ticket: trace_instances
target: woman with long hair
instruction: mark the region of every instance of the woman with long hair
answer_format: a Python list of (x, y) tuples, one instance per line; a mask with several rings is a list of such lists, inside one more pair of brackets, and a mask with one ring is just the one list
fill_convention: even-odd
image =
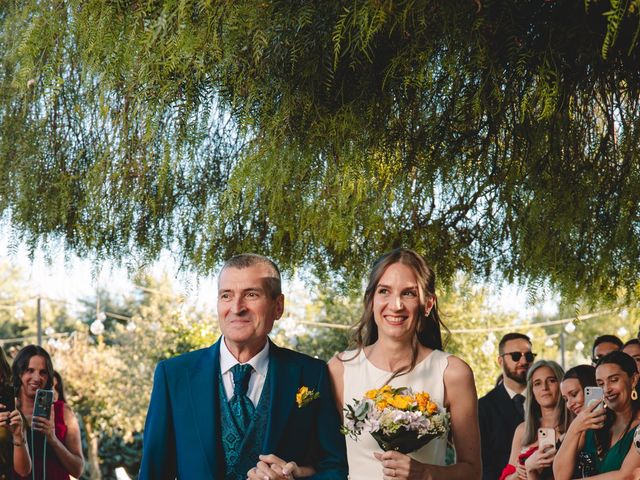
[(12, 383), (11, 370), (3, 349), (0, 346), (0, 386), (2, 393), (0, 400), (0, 480), (7, 480), (13, 477), (13, 470), (17, 475), (26, 476), (31, 472), (31, 461), (26, 443), (24, 426), (22, 416), (12, 403), (15, 403), (15, 395)]
[(506, 480), (525, 479), (532, 480), (553, 478), (551, 467), (556, 451), (556, 447), (538, 448), (538, 432), (540, 428), (551, 429), (554, 433), (556, 445), (564, 431), (566, 413), (564, 401), (560, 391), (560, 383), (564, 374), (563, 368), (554, 361), (540, 360), (532, 365), (527, 374), (527, 379), (525, 409), (525, 421), (518, 426), (514, 434), (509, 462), (505, 468), (500, 478)]
[(566, 371), (560, 385), (561, 393), (568, 411), (567, 419), (569, 424), (582, 410), (584, 405), (584, 388), (590, 386), (596, 386), (595, 367), (585, 364), (576, 366)]
[(78, 421), (70, 407), (63, 402), (59, 401), (53, 403), (50, 417), (46, 418), (33, 415), (36, 393), (38, 389), (51, 389), (53, 385), (54, 372), (50, 356), (41, 346), (29, 345), (20, 350), (16, 356), (12, 365), (13, 376), (18, 398), (19, 409), (27, 421), (27, 440), (33, 453), (33, 474), (35, 479), (60, 480), (68, 480), (70, 475), (77, 478), (81, 475), (84, 462), (82, 454), (80, 431)]
[(452, 437), (456, 452), (456, 464), (445, 466), (447, 438), (435, 439), (417, 451), (407, 455), (394, 451), (383, 452), (372, 437), (363, 435), (356, 441), (347, 437), (347, 447), (350, 480), (419, 478), (424, 479), (480, 479), (481, 470), (476, 390), (472, 372), (468, 365), (458, 358), (442, 351), (443, 344), (435, 290), (435, 274), (420, 255), (410, 249), (396, 249), (384, 255), (374, 264), (364, 296), (364, 311), (355, 331), (355, 349), (337, 355), (328, 364), (334, 386), (338, 408), (342, 411), (347, 403), (362, 398), (366, 391), (388, 385), (395, 387), (411, 387), (414, 392), (424, 391), (429, 393), (432, 399), (450, 412)]
[(632, 446), (633, 437), (640, 420), (640, 402), (635, 388), (638, 381), (638, 373), (635, 361), (623, 351), (613, 351), (600, 359), (596, 366), (596, 382), (603, 390), (604, 397), (602, 401), (586, 406), (571, 424), (556, 457), (553, 467), (556, 480), (568, 480), (573, 478), (575, 464), (579, 454), (586, 456), (593, 462), (597, 479), (614, 478), (629, 478), (635, 468), (640, 467), (640, 455)]

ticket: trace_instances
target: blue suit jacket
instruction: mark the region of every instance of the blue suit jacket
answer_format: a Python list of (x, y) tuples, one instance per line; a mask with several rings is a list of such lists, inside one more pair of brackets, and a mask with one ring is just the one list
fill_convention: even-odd
[[(224, 465), (220, 437), (220, 420), (217, 416), (219, 399), (217, 375), (220, 370), (220, 340), (212, 346), (160, 362), (156, 368), (153, 388), (145, 425), (140, 479), (224, 479)], [(269, 354), (270, 382), (263, 387), (270, 389), (271, 397), (270, 413), (262, 451), (265, 455), (272, 453), (287, 461), (295, 461), (300, 465), (308, 465), (310, 460), (317, 472), (315, 479), (346, 479), (348, 471), (344, 438), (339, 432), (340, 419), (336, 408), (329, 381), (327, 368), (324, 362), (296, 352), (278, 347), (271, 342)], [(306, 386), (320, 393), (320, 397), (300, 409), (295, 400), (297, 390), (302, 386)]]

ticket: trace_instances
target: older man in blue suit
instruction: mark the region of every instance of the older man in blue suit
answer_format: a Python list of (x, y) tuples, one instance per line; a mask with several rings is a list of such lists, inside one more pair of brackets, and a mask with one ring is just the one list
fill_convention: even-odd
[(160, 362), (157, 367), (145, 428), (140, 479), (268, 479), (272, 480), (305, 477), (320, 479), (347, 479), (347, 469), (344, 439), (339, 432), (340, 418), (334, 403), (325, 363), (302, 354), (276, 346), (267, 337), (275, 321), (283, 315), (284, 297), (281, 292), (279, 269), (270, 259), (252, 254), (243, 254), (232, 258), (223, 266), (218, 279), (218, 315), (222, 337), (210, 347)]

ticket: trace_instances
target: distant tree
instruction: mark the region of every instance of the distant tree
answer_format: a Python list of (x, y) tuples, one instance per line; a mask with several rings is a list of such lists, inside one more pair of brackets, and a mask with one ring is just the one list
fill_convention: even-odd
[(3, 5), (0, 20), (0, 212), (10, 215), (15, 234), (34, 246), (42, 240), (61, 239), (78, 254), (119, 259), (132, 255), (155, 259), (166, 246), (187, 264), (206, 272), (230, 254), (248, 250), (266, 252), (289, 270), (307, 264), (319, 275), (334, 273), (356, 282), (378, 254), (398, 245), (412, 246), (429, 257), (443, 279), (452, 280), (458, 269), (485, 276), (494, 271), (526, 283), (548, 280), (568, 297), (615, 298), (620, 285), (631, 295), (640, 277), (640, 164), (637, 160), (640, 142), (639, 7), (637, 0), (624, 2), (610, 0), (525, 2), (469, 0), (272, 2), (134, 1), (27, 0)]
[[(139, 464), (140, 450), (136, 453), (127, 450), (127, 444), (139, 440), (139, 434), (143, 428), (152, 385), (154, 368), (158, 361), (180, 353), (209, 345), (218, 337), (217, 328), (211, 316), (184, 306), (184, 298), (175, 293), (168, 278), (155, 279), (148, 276), (136, 279), (137, 288), (123, 299), (121, 311), (106, 310), (111, 313), (131, 315), (131, 320), (120, 320), (107, 316), (110, 320), (103, 334), (77, 333), (69, 349), (59, 349), (54, 352), (54, 362), (65, 378), (69, 401), (83, 421), (88, 436), (88, 474), (91, 479), (100, 479), (101, 469), (111, 473), (116, 466), (135, 467)], [(100, 457), (101, 442), (105, 442), (106, 452), (117, 457)], [(89, 318), (95, 319), (95, 307), (91, 304)], [(110, 308), (115, 308), (119, 300), (111, 299)], [(122, 453), (116, 454), (113, 445), (122, 447)]]

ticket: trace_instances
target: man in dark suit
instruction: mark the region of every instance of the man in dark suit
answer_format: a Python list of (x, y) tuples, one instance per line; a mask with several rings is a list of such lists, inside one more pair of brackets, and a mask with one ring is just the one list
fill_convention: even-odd
[(279, 269), (270, 259), (252, 254), (243, 254), (232, 258), (223, 266), (218, 279), (218, 315), (222, 337), (210, 347), (160, 362), (157, 367), (145, 427), (140, 479), (213, 479), (236, 480), (251, 478), (286, 479), (304, 477), (341, 480), (348, 478), (344, 437), (339, 432), (340, 418), (335, 406), (325, 362), (276, 346), (267, 337), (275, 321), (283, 315), (284, 297), (281, 292)]
[(623, 343), (621, 339), (614, 335), (609, 334), (605, 334), (600, 336), (595, 339), (592, 348), (592, 365), (595, 366), (600, 358), (604, 357), (604, 356), (613, 351), (621, 350), (623, 347)]
[(481, 437), (481, 447), (483, 467), (483, 480), (497, 480), (504, 467), (508, 464), (514, 432), (519, 424), (524, 421), (524, 398), (527, 372), (535, 357), (531, 350), (532, 345), (528, 336), (518, 333), (509, 333), (503, 336), (499, 344), (499, 351), (498, 362), (502, 368), (502, 382), (487, 394), (479, 400), (479, 418)]

